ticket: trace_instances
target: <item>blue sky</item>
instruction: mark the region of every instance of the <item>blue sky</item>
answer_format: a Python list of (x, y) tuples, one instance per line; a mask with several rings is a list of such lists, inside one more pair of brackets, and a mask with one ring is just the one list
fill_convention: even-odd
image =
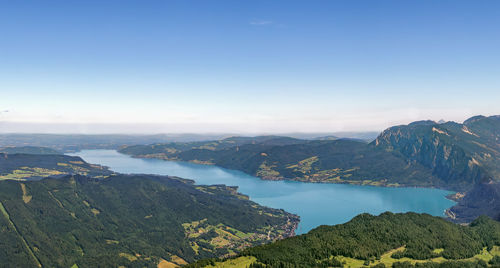
[(73, 132), (312, 132), (380, 130), (388, 126), (423, 119), (461, 121), (475, 114), (500, 114), (500, 1), (371, 1), (182, 1), (0, 1), (0, 111), (1, 131), (51, 132), (41, 125), (60, 125), (54, 131)]

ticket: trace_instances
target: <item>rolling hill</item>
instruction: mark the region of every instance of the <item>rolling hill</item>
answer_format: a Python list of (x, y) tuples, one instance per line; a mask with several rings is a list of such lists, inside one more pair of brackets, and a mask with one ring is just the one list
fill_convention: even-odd
[(188, 142), (176, 142), (160, 144), (123, 146), (120, 150), (121, 153), (132, 155), (137, 157), (150, 158), (159, 158), (169, 160), (174, 160), (179, 159), (177, 155), (181, 152), (192, 150), (202, 150), (217, 151), (249, 144), (272, 145), (280, 146), (278, 145), (298, 144), (307, 142), (307, 140), (297, 139), (288, 137), (274, 136), (241, 137), (235, 135), (235, 137), (231, 137), (220, 140)]
[(12, 154), (0, 153), (0, 181), (5, 179), (22, 180), (32, 180), (39, 179), (50, 176), (61, 176), (69, 174), (75, 174), (86, 175), (94, 177), (102, 177), (107, 176), (113, 173), (105, 167), (87, 163), (79, 157), (59, 154), (34, 154), (16, 153)]

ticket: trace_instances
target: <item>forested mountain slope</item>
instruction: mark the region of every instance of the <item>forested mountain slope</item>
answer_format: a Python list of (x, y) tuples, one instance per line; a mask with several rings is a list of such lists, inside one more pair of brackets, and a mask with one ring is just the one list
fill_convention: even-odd
[[(409, 267), (419, 262), (422, 267), (485, 267), (487, 262), (495, 263), (500, 256), (500, 223), (485, 217), (481, 217), (468, 226), (456, 225), (441, 218), (423, 214), (410, 213), (402, 214), (394, 214), (387, 212), (377, 216), (362, 214), (357, 216), (347, 223), (334, 226), (320, 226), (306, 234), (247, 249), (240, 254), (241, 258), (225, 261), (226, 264), (246, 261), (252, 263), (250, 267), (325, 267), (365, 267), (369, 266), (384, 267)], [(190, 267), (203, 267), (217, 263), (220, 267), (224, 263), (213, 260), (205, 260), (191, 265)]]
[(160, 261), (181, 264), (203, 258), (229, 255), (251, 245), (256, 245), (292, 235), (298, 221), (297, 217), (284, 211), (263, 207), (236, 193), (236, 189), (224, 186), (195, 186), (191, 181), (163, 176), (141, 175), (113, 175), (105, 179), (96, 179), (78, 175), (59, 178), (49, 178), (37, 181), (20, 182), (11, 180), (0, 181), (0, 236), (0, 267), (70, 267), (76, 263), (79, 267), (155, 267)]
[(431, 121), (416, 122), (408, 125), (392, 127), (384, 131), (373, 143), (377, 147), (401, 153), (405, 159), (411, 163), (418, 163), (432, 170), (432, 174), (444, 181), (450, 188), (461, 189), (470, 189), (474, 184), (492, 181), (500, 181), (500, 116), (494, 116), (488, 117), (478, 116), (467, 120), (462, 124), (452, 122), (438, 123)]
[(458, 204), (447, 211), (448, 216), (455, 222), (464, 223), (470, 222), (479, 216), (486, 215), (496, 220), (500, 221), (500, 183), (480, 183), (475, 186), (469, 191), (465, 193), (463, 197), (458, 200)]

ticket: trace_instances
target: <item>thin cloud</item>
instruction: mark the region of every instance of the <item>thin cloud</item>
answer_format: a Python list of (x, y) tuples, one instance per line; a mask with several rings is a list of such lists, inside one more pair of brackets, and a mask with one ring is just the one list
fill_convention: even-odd
[(258, 19), (256, 20), (254, 20), (250, 21), (250, 25), (258, 26), (262, 26), (271, 25), (273, 24), (273, 21), (268, 20), (264, 20)]

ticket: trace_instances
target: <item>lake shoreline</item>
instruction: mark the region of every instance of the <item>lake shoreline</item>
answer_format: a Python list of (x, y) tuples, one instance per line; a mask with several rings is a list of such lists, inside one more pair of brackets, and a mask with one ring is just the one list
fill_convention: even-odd
[(295, 234), (300, 235), (321, 225), (332, 225), (345, 223), (358, 214), (365, 213), (377, 215), (386, 211), (396, 213), (413, 211), (419, 213), (427, 213), (435, 216), (446, 217), (445, 211), (454, 206), (455, 202), (446, 197), (454, 192), (436, 188), (403, 186), (393, 187), (383, 187), (365, 184), (316, 182), (312, 183), (296, 180), (268, 180), (237, 170), (211, 165), (181, 161), (167, 161), (163, 159), (135, 157), (112, 150), (84, 150), (75, 154), (92, 163), (98, 163), (105, 166), (118, 173), (139, 173), (165, 175), (183, 178), (193, 181), (198, 185), (208, 185), (221, 184), (239, 187), (237, 191), (244, 195), (249, 196), (251, 200), (261, 205), (273, 208), (278, 208), (300, 216), (300, 222), (296, 228)]
[(371, 183), (364, 183), (371, 180), (355, 181), (310, 181), (297, 179), (293, 178), (279, 177), (264, 177), (253, 174), (248, 173), (242, 170), (234, 169), (229, 168), (221, 166), (211, 162), (201, 161), (186, 161), (172, 158), (158, 157), (152, 157), (137, 155), (131, 155), (122, 153), (118, 150), (115, 150), (119, 153), (123, 155), (138, 159), (155, 159), (170, 162), (174, 162), (196, 164), (209, 166), (213, 166), (226, 169), (231, 170), (242, 172), (250, 176), (256, 177), (262, 180), (267, 181), (292, 181), (305, 183), (328, 184), (344, 184), (348, 185), (369, 186), (377, 187), (398, 188), (413, 188), (434, 189), (438, 189), (453, 192), (446, 197), (448, 199), (457, 202), (452, 196), (453, 196), (462, 192), (453, 189), (444, 187), (434, 186), (428, 186), (416, 185), (393, 183), (386, 183), (375, 181), (371, 181)]

